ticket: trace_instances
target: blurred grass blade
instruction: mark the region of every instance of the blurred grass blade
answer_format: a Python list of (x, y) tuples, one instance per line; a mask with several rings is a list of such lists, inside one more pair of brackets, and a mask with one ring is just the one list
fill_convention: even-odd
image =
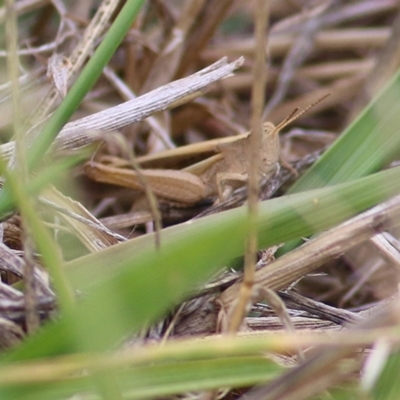
[(326, 186), (362, 177), (377, 171), (392, 160), (394, 156), (400, 154), (400, 104), (399, 100), (400, 86), (400, 69), (395, 76), (364, 110), (359, 116), (309, 170), (290, 188), (289, 193), (294, 193)]
[[(100, 76), (104, 67), (109, 61), (128, 31), (141, 8), (145, 0), (131, 0), (126, 2), (112, 25), (92, 57), (91, 57), (74, 84), (60, 105), (52, 115), (36, 139), (29, 150), (27, 159), (30, 169), (36, 166), (43, 156), (63, 126), (70, 118), (81, 102)], [(6, 210), (3, 204), (10, 204), (12, 197), (7, 182), (2, 189), (0, 195), (0, 204), (2, 204), (2, 210)]]
[(400, 391), (400, 352), (396, 351), (387, 358), (386, 364), (382, 371), (379, 378), (376, 383), (372, 391), (373, 397), (374, 399), (385, 400), (395, 400), (399, 399)]
[[(177, 394), (195, 390), (206, 390), (233, 385), (237, 387), (249, 386), (255, 384), (268, 381), (276, 377), (283, 368), (263, 356), (248, 356), (246, 357), (223, 357), (211, 359), (176, 362), (172, 361), (161, 364), (150, 365), (114, 370), (108, 370), (107, 374), (113, 378), (120, 389), (129, 398), (144, 398)], [(42, 400), (49, 399), (67, 398), (77, 393), (92, 391), (89, 399), (102, 399), (94, 392), (93, 377), (92, 373), (87, 373), (80, 377), (76, 376), (74, 380), (65, 373), (61, 379), (54, 379), (54, 382), (44, 382), (39, 379), (36, 384), (2, 386), (0, 390), (1, 398), (10, 400), (21, 398), (38, 399)]]
[(41, 256), (43, 266), (48, 270), (53, 279), (53, 283), (61, 310), (66, 310), (71, 308), (73, 301), (73, 290), (70, 286), (65, 274), (60, 250), (50, 232), (46, 229), (35, 208), (35, 201), (28, 195), (28, 191), (26, 187), (18, 178), (17, 171), (9, 171), (6, 167), (4, 160), (0, 160), (0, 169), (8, 182), (12, 194), (24, 218), (24, 227), (31, 238)]
[[(30, 178), (30, 180), (25, 190), (30, 199), (39, 194), (42, 189), (55, 182), (61, 177), (65, 177), (66, 172), (87, 158), (83, 155), (69, 156), (51, 162), (51, 168), (43, 168)], [(12, 196), (7, 196), (0, 207), (3, 211), (7, 213), (15, 207), (15, 201)], [(2, 168), (0, 165), (0, 172), (3, 173)], [(5, 165), (3, 165), (4, 169)]]
[[(397, 96), (400, 91), (400, 69), (395, 76), (363, 111), (359, 116), (321, 157), (289, 190), (290, 194), (322, 187), (347, 181), (365, 176), (377, 171), (392, 160), (394, 156), (400, 154), (400, 136), (399, 132), (400, 120), (400, 103)], [(278, 252), (279, 256), (298, 246), (301, 242), (296, 241), (285, 244)]]
[[(66, 264), (66, 271), (73, 287), (84, 294), (83, 298), (70, 314), (43, 328), (39, 334), (26, 340), (24, 344), (9, 355), (8, 360), (18, 360), (83, 351), (99, 351), (110, 348), (128, 334), (132, 334), (154, 322), (182, 300), (190, 291), (233, 258), (243, 254), (244, 225), (247, 211), (243, 207), (163, 230), (161, 237), (161, 250), (155, 251), (153, 236), (149, 235), (114, 246), (99, 253), (86, 256)], [(267, 201), (260, 205), (260, 218), (258, 224), (258, 234), (261, 248), (315, 233), (328, 228), (400, 192), (400, 167), (344, 184)], [(388, 179), (393, 185), (386, 185)]]

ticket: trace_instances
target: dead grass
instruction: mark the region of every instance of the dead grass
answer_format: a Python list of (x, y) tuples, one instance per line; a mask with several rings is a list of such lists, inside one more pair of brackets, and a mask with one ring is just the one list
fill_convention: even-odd
[[(42, 217), (54, 232), (63, 250), (65, 259), (72, 259), (145, 234), (154, 229), (154, 220), (159, 214), (161, 225), (165, 227), (237, 206), (246, 199), (240, 190), (225, 204), (213, 206), (214, 197), (184, 207), (162, 197), (149, 208), (147, 196), (126, 187), (101, 183), (102, 179), (89, 172), (94, 162), (117, 168), (131, 168), (136, 161), (143, 168), (183, 168), (215, 153), (215, 147), (206, 144), (188, 155), (174, 153), (171, 159), (157, 160), (157, 153), (169, 149), (219, 139), (246, 132), (250, 128), (252, 71), (255, 41), (253, 35), (253, 2), (217, 1), (158, 1), (148, 2), (99, 80), (57, 139), (58, 151), (74, 152), (89, 145), (86, 168), (83, 163), (74, 168), (66, 185), (57, 185), (60, 190), (48, 189), (42, 199)], [(270, 1), (270, 27), (268, 41), (268, 80), (264, 118), (278, 124), (297, 107), (304, 108), (328, 92), (331, 96), (319, 103), (281, 135), (282, 155), (300, 173), (325, 150), (392, 76), (400, 65), (398, 4), (395, 0), (375, 1)], [(278, 315), (265, 305), (255, 305), (247, 321), (248, 330), (342, 330), (342, 324), (360, 319), (363, 310), (384, 301), (397, 292), (399, 258), (397, 253), (389, 260), (378, 243), (369, 241), (329, 256), (314, 274), (299, 276), (286, 292), (278, 293), (285, 306), (277, 301), (274, 308)], [(66, 8), (61, 1), (31, 1), (16, 2), (20, 21), (19, 41), (21, 98), (25, 128), (37, 124), (61, 102), (60, 90), (66, 92), (105, 32), (107, 20), (98, 32), (93, 25), (89, 35), (87, 29), (99, 3), (88, 0), (72, 2)], [(3, 236), (0, 252), (2, 274), (0, 308), (5, 322), (1, 324), (1, 343), (6, 349), (22, 339), (27, 329), (23, 293), (13, 286), (24, 278), (23, 241), (20, 216), (15, 215), (3, 222)], [(245, 56), (244, 65), (227, 79), (217, 79), (203, 95), (198, 87), (190, 96), (153, 109), (132, 119), (134, 110), (127, 108), (123, 117), (115, 118), (116, 106), (196, 72), (225, 57), (232, 61)], [(218, 292), (235, 283), (241, 274), (236, 272), (217, 277), (213, 287), (204, 288), (203, 295), (188, 301), (146, 334), (153, 339), (217, 333), (217, 307), (210, 307)], [(54, 294), (40, 265), (40, 256), (35, 254), (35, 303), (42, 321), (57, 313)], [(0, 126), (3, 143), (10, 141), (12, 120), (9, 86), (5, 78), (1, 83)], [(262, 199), (282, 194), (295, 178), (284, 168), (262, 187)], [(263, 269), (273, 258), (276, 248), (260, 251), (258, 267)], [(11, 144), (4, 144), (1, 149), (3, 155), (11, 154)], [(0, 51), (1, 70), (6, 70), (4, 51)], [(387, 238), (397, 246), (396, 231)], [(46, 65), (50, 59), (53, 67), (46, 78)], [(0, 10), (0, 19), (4, 19), (5, 7)], [(146, 172), (141, 188), (146, 189)], [(235, 398), (234, 391), (224, 398)], [(55, 53), (60, 55), (59, 59), (50, 58)]]

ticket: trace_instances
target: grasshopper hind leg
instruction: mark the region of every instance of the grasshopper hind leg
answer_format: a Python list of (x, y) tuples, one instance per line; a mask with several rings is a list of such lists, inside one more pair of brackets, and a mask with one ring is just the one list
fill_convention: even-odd
[(247, 174), (239, 173), (231, 173), (218, 173), (216, 176), (216, 183), (218, 194), (218, 202), (222, 202), (228, 199), (231, 195), (234, 189), (243, 185), (243, 183), (247, 181)]

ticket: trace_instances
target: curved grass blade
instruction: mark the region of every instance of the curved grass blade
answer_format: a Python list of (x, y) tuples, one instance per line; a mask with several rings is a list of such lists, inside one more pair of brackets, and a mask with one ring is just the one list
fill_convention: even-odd
[[(109, 349), (129, 334), (134, 333), (153, 323), (176, 305), (198, 285), (231, 259), (243, 254), (244, 225), (246, 218), (246, 209), (240, 208), (166, 229), (162, 233), (160, 251), (155, 250), (152, 235), (129, 241), (81, 258), (66, 264), (66, 272), (73, 287), (84, 295), (72, 312), (45, 327), (35, 336), (27, 339), (20, 347), (9, 354), (4, 361), (18, 360), (85, 351), (95, 352)], [(400, 192), (400, 167), (352, 182), (271, 200), (261, 204), (258, 226), (259, 243), (261, 248), (315, 233), (339, 223), (351, 216), (372, 206)], [(384, 184), (388, 180), (393, 181), (392, 185)]]
[(400, 69), (392, 80), (364, 110), (359, 116), (342, 134), (335, 142), (321, 157), (290, 189), (287, 193), (295, 193), (339, 183), (362, 177), (377, 171), (392, 160), (393, 156), (400, 154), (400, 102), (398, 101), (400, 89)]
[[(377, 171), (390, 162), (396, 154), (400, 153), (400, 136), (399, 132), (400, 120), (400, 104), (398, 100), (398, 94), (400, 90), (400, 69), (395, 76), (363, 111), (359, 116), (321, 157), (289, 190), (290, 194), (322, 187), (347, 181), (365, 176)], [(279, 256), (298, 246), (300, 242), (296, 241), (285, 244), (278, 252)]]

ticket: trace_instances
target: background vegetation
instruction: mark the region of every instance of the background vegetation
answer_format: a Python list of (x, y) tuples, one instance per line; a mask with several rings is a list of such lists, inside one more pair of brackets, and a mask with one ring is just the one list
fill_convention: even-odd
[[(260, 2), (199, 0), (187, 1), (7, 1), (0, 8), (1, 29), (0, 146), (3, 183), (0, 195), (1, 234), (0, 359), (0, 395), (2, 399), (130, 398), (209, 398), (284, 399), (333, 398), (398, 399), (398, 331), (400, 316), (397, 299), (399, 264), (398, 238), (400, 171), (396, 163), (400, 148), (399, 59), (398, 1), (268, 1), (268, 53), (265, 119), (277, 125), (297, 107), (301, 109), (329, 94), (281, 134), (281, 156), (295, 168), (298, 176), (283, 167), (262, 185), (256, 227), (259, 253), (254, 285), (255, 300), (237, 335), (224, 332), (239, 294), (248, 220), (244, 189), (238, 189), (230, 200), (216, 206), (213, 197), (184, 208), (161, 197), (153, 204), (151, 190), (144, 184), (146, 195), (120, 185), (95, 182), (89, 170), (96, 163), (133, 170), (181, 168), (215, 153), (215, 143), (250, 129), (252, 112), (251, 87), (257, 77), (253, 72), (256, 44), (253, 26)], [(159, 152), (168, 149), (173, 156), (160, 159)]]

